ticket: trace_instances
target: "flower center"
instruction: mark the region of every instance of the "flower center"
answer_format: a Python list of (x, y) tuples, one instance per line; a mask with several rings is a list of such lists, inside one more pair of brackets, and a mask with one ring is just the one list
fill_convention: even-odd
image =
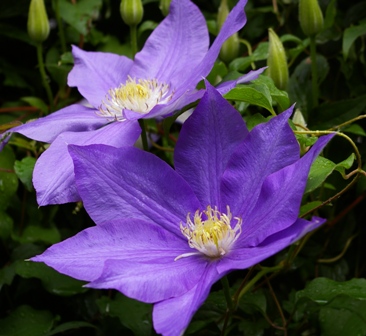
[(236, 223), (233, 228), (231, 224), (232, 216), (229, 206), (227, 206), (227, 214), (219, 212), (215, 206), (215, 210), (208, 205), (206, 210), (201, 212), (198, 209), (195, 213), (192, 221), (190, 217), (190, 212), (187, 216), (187, 222), (185, 227), (181, 222), (180, 228), (183, 235), (188, 239), (188, 243), (191, 248), (194, 248), (200, 252), (187, 253), (179, 256), (174, 260), (202, 253), (211, 258), (219, 258), (228, 253), (233, 245), (240, 235), (241, 231), (242, 220), (235, 216)]
[(156, 104), (164, 104), (170, 101), (174, 93), (170, 91), (170, 86), (165, 83), (160, 83), (155, 79), (148, 80), (146, 79), (140, 79), (137, 81), (129, 76), (125, 83), (114, 89), (110, 89), (99, 107), (99, 115), (114, 120), (122, 121), (125, 120), (123, 110), (126, 109), (143, 114), (150, 112)]

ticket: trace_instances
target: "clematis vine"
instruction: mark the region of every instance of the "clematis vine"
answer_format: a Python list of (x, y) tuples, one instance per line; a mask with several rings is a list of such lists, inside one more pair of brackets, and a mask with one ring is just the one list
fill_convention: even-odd
[[(209, 36), (205, 19), (197, 7), (190, 0), (173, 0), (169, 14), (151, 34), (141, 51), (137, 53), (134, 60), (110, 53), (84, 51), (74, 46), (72, 50), (75, 64), (68, 77), (68, 85), (77, 88), (93, 108), (76, 104), (72, 105), (43, 118), (17, 127), (12, 130), (33, 139), (52, 144), (38, 160), (33, 175), (33, 180), (39, 205), (66, 203), (80, 200), (74, 181), (72, 161), (67, 151), (67, 145), (72, 144), (80, 145), (105, 144), (117, 147), (134, 144), (141, 131), (137, 121), (141, 118), (154, 118), (168, 116), (201, 98), (205, 91), (196, 89), (197, 84), (210, 72), (225, 40), (244, 26), (246, 19), (244, 10), (247, 0), (239, 0), (231, 12), (211, 47), (209, 49)], [(238, 83), (242, 83), (255, 79), (264, 69), (259, 69), (237, 79), (222, 83), (218, 87), (219, 93), (224, 94)]]
[(30, 259), (36, 262), (43, 262), (60, 272), (88, 282), (87, 287), (118, 290), (127, 296), (148, 303), (154, 303), (153, 316), (154, 327), (157, 332), (167, 336), (182, 335), (193, 315), (208, 296), (212, 284), (232, 270), (248, 268), (278, 252), (326, 221), (316, 216), (309, 220), (297, 218), (310, 167), (313, 161), (331, 138), (327, 136), (319, 138), (313, 147), (301, 158), (297, 141), (288, 123), (292, 108), (248, 131), (240, 114), (210, 85), (194, 112), (183, 125), (174, 154), (175, 170), (156, 156), (133, 147), (116, 148), (104, 145), (68, 146), (74, 163), (77, 188), (86, 209), (97, 225), (51, 247), (42, 254)]

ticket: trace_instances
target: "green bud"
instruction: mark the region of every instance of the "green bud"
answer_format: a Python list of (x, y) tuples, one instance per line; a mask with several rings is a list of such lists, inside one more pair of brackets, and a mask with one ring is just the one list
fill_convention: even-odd
[(172, 0), (160, 0), (160, 2), (159, 7), (165, 17), (166, 16), (169, 14), (169, 9), (171, 1)]
[[(302, 113), (299, 109), (296, 109), (294, 114), (292, 118), (293, 123), (295, 124), (296, 130), (301, 131), (307, 130), (306, 126), (307, 126), (305, 119)], [(299, 143), (300, 147), (300, 154), (303, 155), (308, 151), (310, 147), (308, 146), (302, 145), (304, 144)], [(308, 137), (308, 135), (303, 135), (306, 137)]]
[(49, 35), (50, 28), (47, 14), (44, 3), (44, 0), (31, 0), (29, 9), (27, 27), (29, 35), (32, 41), (39, 43), (45, 41)]
[(296, 109), (294, 114), (292, 118), (293, 123), (297, 125), (296, 128), (297, 130), (301, 131), (305, 130), (307, 125), (303, 115), (301, 111), (298, 109)]
[(227, 0), (221, 0), (221, 2), (218, 11), (217, 20), (218, 30), (220, 30), (226, 19), (229, 13), (229, 8), (227, 2)]
[(269, 31), (269, 55), (267, 61), (268, 68), (267, 70), (267, 74), (274, 82), (277, 88), (284, 90), (286, 89), (289, 77), (288, 67), (286, 59), (286, 55), (284, 47), (282, 43), (276, 33), (270, 28)]
[(235, 59), (238, 56), (239, 52), (239, 45), (240, 47), (238, 35), (239, 34), (235, 33), (224, 42), (221, 48), (219, 57), (225, 62), (228, 63)]
[(123, 20), (127, 25), (132, 26), (137, 26), (142, 20), (144, 11), (143, 10), (143, 6), (141, 0), (122, 0), (120, 6), (120, 12)]
[[(223, 61), (228, 63), (234, 59), (238, 56), (240, 43), (239, 42), (238, 34), (236, 33), (235, 33), (225, 41), (222, 46), (220, 52), (220, 57)], [(218, 29), (222, 29), (221, 28), (225, 21), (230, 11), (227, 2), (227, 0), (221, 0), (221, 3), (218, 10), (217, 23)]]
[(323, 28), (324, 21), (322, 12), (318, 3), (318, 0), (299, 0), (299, 19), (301, 27), (305, 35), (312, 36), (318, 34)]

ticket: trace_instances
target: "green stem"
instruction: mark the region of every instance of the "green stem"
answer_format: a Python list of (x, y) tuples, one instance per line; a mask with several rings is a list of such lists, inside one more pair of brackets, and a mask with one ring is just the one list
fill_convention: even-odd
[(236, 296), (234, 300), (235, 304), (235, 308), (236, 307), (243, 295), (247, 293), (263, 276), (269, 273), (280, 271), (283, 267), (282, 263), (273, 267), (264, 267), (246, 284)]
[(145, 124), (144, 119), (139, 119), (139, 123), (142, 131), (141, 134), (142, 143), (143, 147), (144, 150), (147, 151), (149, 150), (148, 145), (147, 137), (146, 132), (146, 128)]
[(230, 288), (229, 283), (227, 277), (228, 276), (223, 276), (225, 277), (221, 278), (221, 282), (223, 287), (225, 298), (227, 302), (227, 305), (228, 309), (230, 312), (233, 311), (233, 302), (232, 297), (230, 293)]
[(134, 26), (130, 26), (130, 30), (131, 46), (133, 57), (134, 59), (136, 52), (137, 54), (138, 49), (137, 42), (137, 27), (135, 24)]
[(57, 23), (58, 27), (58, 31), (60, 40), (62, 53), (66, 53), (67, 49), (66, 45), (66, 41), (63, 27), (63, 23), (60, 15), (59, 6), (59, 2), (58, 0), (54, 0), (54, 9)]
[[(346, 139), (350, 143), (354, 150), (358, 166), (356, 170), (356, 175), (354, 179), (344, 188), (339, 192), (327, 200), (323, 202), (318, 206), (308, 211), (300, 216), (303, 218), (314, 211), (328, 204), (334, 200), (337, 199), (352, 187), (357, 181), (361, 174), (363, 174), (362, 165), (362, 160), (361, 155), (356, 145), (350, 137), (343, 133), (335, 131), (294, 131), (295, 134), (311, 134), (315, 135), (334, 134), (342, 137)], [(347, 176), (349, 177), (354, 174)]]
[(50, 86), (48, 82), (48, 78), (46, 73), (43, 58), (43, 50), (42, 43), (38, 43), (37, 46), (37, 56), (39, 69), (44, 87), (46, 91), (50, 107), (50, 112), (54, 111), (53, 95)]
[(315, 36), (311, 36), (310, 39), (310, 52), (311, 62), (312, 82), (312, 92), (313, 108), (317, 107), (318, 105), (318, 93), (319, 95), (318, 88), (318, 77), (317, 64), (316, 51), (316, 47)]

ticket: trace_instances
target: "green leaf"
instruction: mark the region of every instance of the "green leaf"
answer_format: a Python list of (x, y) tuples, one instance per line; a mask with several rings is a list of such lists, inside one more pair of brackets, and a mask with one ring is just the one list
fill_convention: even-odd
[(15, 264), (13, 263), (8, 265), (7, 265), (0, 269), (0, 291), (4, 285), (11, 285), (12, 282), (15, 275)]
[(361, 136), (366, 136), (366, 133), (362, 127), (358, 124), (353, 124), (344, 129), (342, 130), (346, 133), (350, 133)]
[(10, 236), (13, 228), (13, 219), (8, 214), (1, 210), (0, 211), (0, 238), (6, 239), (7, 238)]
[(282, 112), (283, 111), (290, 107), (290, 101), (287, 92), (278, 89), (271, 78), (265, 75), (261, 75), (255, 80), (251, 82), (253, 83), (260, 86), (265, 86), (267, 87), (272, 98), (272, 99), (276, 101), (280, 107)]
[(43, 335), (49, 331), (52, 327), (54, 319), (51, 313), (47, 311), (36, 310), (31, 307), (26, 305), (22, 305), (11, 312), (9, 316), (1, 320), (0, 321), (0, 336), (39, 336)]
[(239, 307), (244, 310), (245, 313), (251, 315), (255, 311), (257, 311), (264, 315), (266, 314), (267, 306), (267, 302), (266, 297), (263, 291), (262, 290), (258, 290), (258, 291), (246, 293), (240, 301), (239, 303)]
[(46, 103), (42, 100), (36, 97), (22, 97), (21, 100), (27, 103), (31, 106), (38, 108), (43, 114), (47, 114), (48, 112), (48, 107)]
[(339, 171), (343, 176), (345, 173), (345, 169), (349, 169), (353, 164), (355, 157), (356, 156), (352, 153), (347, 159), (337, 164), (323, 157), (317, 157), (310, 170), (309, 176), (305, 190), (305, 193), (311, 192), (320, 186), (331, 173), (335, 170)]
[(316, 129), (325, 129), (339, 125), (356, 117), (361, 114), (365, 110), (366, 106), (366, 96), (365, 94), (353, 99), (342, 100), (332, 103), (326, 103), (317, 108), (316, 115), (318, 118), (313, 128)]
[(335, 170), (336, 170), (342, 174), (343, 177), (345, 174), (345, 170), (351, 168), (354, 162), (355, 158), (356, 158), (354, 153), (352, 153), (347, 159), (341, 162), (336, 165)]
[(89, 323), (81, 321), (75, 321), (71, 322), (67, 322), (60, 325), (56, 327), (50, 332), (47, 333), (43, 336), (50, 336), (55, 335), (61, 333), (65, 331), (71, 330), (88, 327), (89, 328), (96, 328), (95, 326)]
[(272, 116), (265, 118), (262, 114), (258, 113), (257, 113), (253, 115), (252, 115), (247, 118), (246, 119), (246, 123), (248, 130), (252, 130), (253, 128), (259, 124), (263, 123), (268, 121)]
[(366, 335), (366, 300), (357, 300), (343, 295), (338, 297), (337, 297), (325, 307), (321, 308), (319, 314), (319, 319), (323, 336), (344, 336), (342, 335), (353, 336)]
[(18, 177), (21, 181), (26, 187), (28, 191), (32, 191), (33, 190), (32, 179), (33, 170), (36, 162), (36, 159), (32, 157), (25, 157), (20, 161), (16, 160), (14, 166), (15, 173), (16, 173)]
[(336, 0), (331, 0), (327, 7), (326, 12), (326, 14), (324, 20), (324, 30), (327, 29), (331, 28), (334, 24), (335, 19), (337, 12), (336, 4), (337, 4)]
[(357, 26), (353, 26), (346, 29), (345, 30), (343, 36), (342, 50), (344, 59), (347, 59), (349, 52), (350, 49), (356, 39), (361, 36), (366, 34), (366, 22)]
[(59, 0), (59, 8), (61, 17), (71, 26), (84, 36), (88, 34), (88, 29), (89, 21), (96, 17), (96, 12), (97, 14), (102, 5), (102, 0), (78, 0), (77, 2), (73, 3), (67, 0)]
[(21, 236), (16, 235), (15, 232), (12, 236), (12, 239), (19, 242), (23, 244), (26, 243), (43, 242), (47, 244), (53, 244), (57, 243), (61, 241), (61, 237), (57, 227), (54, 226), (47, 228), (42, 227), (34, 225), (28, 225), (23, 231)]
[(18, 179), (16, 175), (13, 171), (13, 168), (15, 160), (15, 156), (12, 150), (8, 145), (0, 153), (0, 210), (5, 210), (8, 206), (11, 200), (11, 198), (16, 192), (18, 188)]
[(237, 58), (230, 63), (229, 66), (229, 70), (232, 71), (246, 71), (247, 69), (253, 62), (266, 60), (268, 57), (268, 42), (262, 42), (264, 43), (260, 43), (251, 56)]
[(338, 295), (346, 295), (353, 298), (366, 300), (366, 279), (361, 278), (343, 282), (339, 282), (326, 278), (316, 278), (309, 283), (304, 290), (301, 290), (296, 293), (296, 301), (305, 298), (310, 299), (318, 303), (324, 304), (330, 301)]
[(153, 21), (148, 20), (143, 22), (142, 22), (140, 26), (139, 25), (137, 32), (139, 38), (145, 31), (153, 31), (158, 25), (159, 24)]
[(113, 299), (107, 297), (103, 297), (96, 301), (101, 313), (106, 314), (106, 313), (113, 317), (118, 317), (120, 321), (124, 326), (133, 331), (135, 335), (142, 336), (147, 336), (151, 334), (152, 326), (151, 318), (152, 310), (152, 306), (126, 297), (121, 294), (117, 294), (115, 298)]
[(53, 80), (58, 83), (58, 85), (62, 88), (66, 85), (68, 73), (70, 72), (71, 68), (71, 67), (70, 63), (65, 63), (60, 61), (61, 59), (61, 54), (60, 54), (58, 49), (54, 47), (49, 49), (46, 55), (45, 64), (46, 68), (50, 75)]
[(68, 296), (84, 292), (88, 290), (82, 286), (86, 283), (59, 273), (58, 272), (42, 263), (38, 263), (30, 261), (17, 261), (16, 264), (16, 273), (24, 278), (37, 278), (41, 280), (43, 285), (45, 289), (51, 293), (62, 296)]
[(271, 104), (271, 100), (270, 96), (269, 91), (266, 87), (253, 86), (245, 85), (247, 86), (242, 86), (234, 88), (228, 93), (224, 97), (228, 100), (232, 100), (244, 102), (254, 105), (262, 107), (266, 109), (272, 113), (270, 114), (274, 114), (274, 112)]
[(314, 201), (309, 203), (308, 203), (302, 206), (301, 206), (299, 215), (300, 217), (304, 214), (308, 212), (322, 204), (322, 202), (320, 201)]

